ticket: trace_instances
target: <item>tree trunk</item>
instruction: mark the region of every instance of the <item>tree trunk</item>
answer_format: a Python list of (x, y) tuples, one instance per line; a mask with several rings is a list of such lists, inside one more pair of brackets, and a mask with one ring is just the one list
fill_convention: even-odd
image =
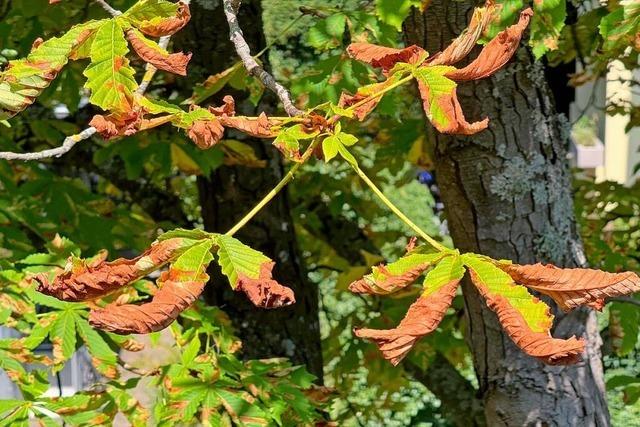
[[(568, 140), (567, 123), (556, 114), (542, 67), (534, 63), (527, 48), (519, 50), (513, 63), (493, 77), (477, 82), (462, 83), (458, 87), (458, 95), (469, 122), (488, 116), (491, 120), (489, 129), (472, 137), (456, 137), (437, 134), (429, 128), (434, 144), (434, 161), (451, 234), (457, 248), (465, 252), (476, 252), (521, 263), (531, 263), (539, 260), (567, 266), (585, 263), (575, 224), (566, 153)], [(474, 287), (468, 282), (463, 284), (466, 314), (469, 323), (467, 340), (471, 347), (488, 426), (568, 426), (609, 426), (600, 353), (600, 339), (594, 312), (580, 309), (567, 316), (557, 313), (553, 336), (565, 337), (575, 334), (588, 340), (583, 362), (570, 366), (547, 366), (521, 352), (503, 332), (494, 313), (488, 309)], [(405, 23), (405, 35), (409, 44), (418, 44), (433, 52), (439, 51), (465, 28), (473, 6), (471, 1), (434, 0), (423, 14), (415, 9)]]
[[(211, 272), (213, 285), (206, 288), (205, 297), (208, 302), (221, 307), (231, 318), (243, 343), (243, 353), (247, 358), (290, 357), (295, 364), (306, 364), (310, 371), (322, 380), (322, 361), (319, 329), (317, 288), (308, 281), (296, 240), (287, 192), (283, 192), (235, 236), (240, 240), (275, 260), (274, 278), (294, 289), (297, 303), (290, 307), (273, 310), (256, 309), (243, 295), (232, 291), (219, 270)], [(269, 141), (247, 138), (240, 134), (226, 135), (251, 144), (259, 157), (267, 160), (266, 168), (251, 168), (240, 166), (224, 166), (217, 169), (211, 176), (198, 178), (199, 195), (205, 228), (210, 231), (225, 232), (252, 208), (284, 175), (281, 157), (271, 146)], [(199, 2), (192, 2), (192, 21), (176, 38), (176, 48), (199, 53), (192, 58), (189, 68), (192, 81), (199, 81), (226, 68), (239, 60), (228, 36), (228, 28), (220, 2), (208, 2), (210, 9), (204, 9)], [(265, 44), (262, 28), (262, 11), (259, 0), (244, 1), (239, 14), (239, 20), (253, 53), (261, 50)], [(237, 107), (242, 113), (252, 115), (256, 113), (244, 93), (233, 93)], [(274, 110), (275, 98), (267, 93), (261, 109)], [(222, 95), (231, 92), (226, 88), (211, 101), (219, 102)]]

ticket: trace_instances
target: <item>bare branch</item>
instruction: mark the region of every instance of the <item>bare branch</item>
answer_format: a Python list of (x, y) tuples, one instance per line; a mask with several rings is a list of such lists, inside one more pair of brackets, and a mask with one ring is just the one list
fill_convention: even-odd
[(115, 17), (122, 15), (122, 12), (112, 7), (104, 0), (95, 0), (101, 7), (111, 15)]
[(0, 159), (11, 160), (22, 160), (26, 161), (33, 160), (37, 160), (54, 157), (59, 157), (72, 149), (77, 143), (90, 137), (97, 132), (94, 127), (90, 127), (77, 134), (65, 138), (62, 145), (53, 149), (49, 149), (38, 152), (28, 153), (0, 152)]
[(245, 40), (237, 19), (237, 12), (241, 4), (241, 0), (224, 0), (224, 10), (229, 27), (230, 35), (230, 39), (234, 45), (236, 50), (249, 74), (258, 78), (266, 87), (274, 92), (279, 98), (283, 104), (285, 110), (289, 116), (297, 116), (304, 113), (296, 107), (291, 99), (291, 95), (287, 89), (275, 80), (273, 76), (266, 71), (254, 58), (251, 54), (250, 48)]

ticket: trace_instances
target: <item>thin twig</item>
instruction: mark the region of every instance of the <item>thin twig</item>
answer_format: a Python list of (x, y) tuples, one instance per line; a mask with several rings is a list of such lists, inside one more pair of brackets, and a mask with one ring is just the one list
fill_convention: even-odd
[(258, 78), (265, 86), (276, 94), (283, 104), (285, 110), (289, 116), (295, 116), (303, 114), (303, 111), (297, 108), (291, 99), (291, 95), (287, 89), (275, 80), (273, 76), (266, 71), (254, 58), (251, 54), (250, 48), (245, 40), (237, 18), (237, 12), (241, 4), (241, 0), (223, 0), (224, 10), (229, 27), (230, 40), (234, 45), (236, 50), (249, 74)]
[(62, 145), (58, 147), (37, 152), (27, 153), (5, 152), (0, 152), (0, 159), (11, 160), (22, 160), (26, 161), (33, 160), (37, 160), (54, 157), (59, 157), (69, 151), (79, 142), (89, 138), (96, 133), (96, 128), (92, 127), (88, 127), (79, 133), (65, 138)]
[(122, 12), (116, 9), (115, 9), (111, 6), (104, 0), (95, 0), (101, 7), (111, 15), (115, 17), (122, 15)]

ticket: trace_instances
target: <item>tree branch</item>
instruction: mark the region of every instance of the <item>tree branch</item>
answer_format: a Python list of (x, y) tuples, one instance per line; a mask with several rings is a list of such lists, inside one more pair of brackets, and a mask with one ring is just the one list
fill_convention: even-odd
[(230, 39), (249, 74), (258, 78), (265, 86), (276, 94), (283, 104), (285, 110), (289, 116), (295, 116), (303, 114), (303, 111), (297, 108), (291, 99), (291, 95), (287, 89), (275, 80), (276, 79), (262, 67), (258, 63), (251, 54), (250, 48), (245, 40), (237, 18), (237, 12), (241, 4), (241, 0), (224, 0), (223, 2), (225, 15), (229, 26)]
[(30, 153), (0, 152), (0, 159), (11, 160), (22, 160), (24, 161), (37, 160), (54, 157), (59, 157), (69, 151), (79, 142), (87, 139), (96, 133), (96, 128), (92, 127), (88, 127), (79, 133), (65, 138), (62, 145), (58, 147), (37, 152)]
[(122, 15), (122, 12), (112, 7), (104, 0), (95, 0), (101, 7), (111, 15), (115, 17)]

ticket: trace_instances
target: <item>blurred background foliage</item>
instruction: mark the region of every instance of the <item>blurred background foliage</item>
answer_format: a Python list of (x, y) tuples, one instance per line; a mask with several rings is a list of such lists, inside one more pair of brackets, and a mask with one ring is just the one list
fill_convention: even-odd
[[(392, 298), (359, 297), (346, 291), (347, 285), (383, 259), (392, 260), (403, 253), (411, 232), (364, 189), (349, 167), (335, 163), (309, 163), (289, 188), (297, 235), (312, 282), (320, 288), (325, 384), (335, 390), (329, 410), (332, 419), (345, 426), (453, 426), (439, 402), (415, 373), (427, 369), (435, 358), (443, 358), (471, 383), (475, 380), (469, 351), (464, 340), (461, 297), (457, 298), (438, 330), (420, 343), (407, 361), (395, 369), (382, 359), (373, 345), (352, 337), (353, 326), (390, 327), (401, 319), (418, 291), (410, 288)], [(38, 163), (0, 162), (0, 284), (3, 295), (21, 295), (20, 276), (29, 254), (50, 251), (58, 233), (68, 239), (76, 250), (90, 255), (107, 248), (113, 257), (138, 253), (164, 229), (202, 227), (196, 179), (224, 164), (266, 167), (250, 146), (238, 141), (227, 141), (206, 153), (195, 149), (182, 134), (166, 127), (113, 142), (94, 138), (81, 144), (62, 158)], [(368, 41), (391, 46), (401, 44), (401, 21), (411, 5), (421, 5), (421, 1), (304, 0), (264, 0), (264, 32), (271, 47), (267, 58), (277, 78), (291, 88), (300, 105), (314, 105), (327, 101), (336, 102), (343, 89), (352, 92), (371, 78), (369, 69), (345, 56), (344, 47), (354, 41)], [(432, 168), (422, 110), (413, 88), (403, 88), (384, 98), (375, 114), (347, 129), (363, 142), (355, 148), (362, 166), (401, 209), (427, 232), (449, 243), (433, 176), (428, 173)], [(614, 183), (595, 183), (576, 172), (575, 206), (589, 264), (608, 271), (637, 270), (640, 259), (640, 183), (628, 188)], [(38, 103), (0, 130), (0, 150), (35, 151), (60, 145), (65, 136), (78, 132), (96, 111), (88, 105), (82, 91), (81, 66), (68, 66)], [(614, 425), (631, 425), (640, 418), (640, 368), (639, 353), (640, 299), (610, 303), (599, 317), (604, 341), (606, 378)], [(0, 47), (7, 56), (25, 57), (34, 39), (61, 34), (73, 24), (104, 16), (104, 11), (87, 1), (65, 2), (64, 7), (49, 7), (47, 0), (11, 0), (0, 5)], [(602, 35), (594, 29), (610, 11), (602, 7), (593, 9), (559, 32), (558, 48), (545, 59), (551, 66), (570, 61), (593, 62), (592, 73), (599, 74), (611, 58), (601, 58)], [(217, 349), (217, 356), (232, 360), (225, 365), (231, 376), (243, 370), (258, 369), (235, 360), (228, 320), (218, 309), (199, 307), (182, 317), (183, 326), (171, 327), (175, 343), (196, 337), (226, 342)], [(263, 92), (241, 70), (232, 80), (221, 81), (218, 90), (224, 92), (226, 84), (252, 92), (252, 101), (258, 103)], [(174, 77), (159, 73), (149, 91), (171, 96)], [(27, 378), (25, 385), (36, 397), (47, 385), (46, 379)], [(37, 322), (28, 317), (10, 320), (9, 325), (26, 332)], [(112, 353), (122, 350), (114, 337), (103, 336)], [(309, 378), (301, 373), (292, 386), (308, 389)], [(167, 375), (182, 376), (168, 365), (180, 363), (172, 359), (164, 364)], [(215, 6), (220, 0), (193, 0), (203, 8)], [(57, 264), (65, 257), (60, 253), (41, 268)], [(201, 319), (204, 312), (215, 330), (207, 330)], [(112, 5), (123, 9), (134, 1), (113, 1)], [(13, 356), (0, 352), (4, 368)], [(637, 55), (628, 59), (629, 67), (637, 67)], [(2, 311), (5, 325), (13, 311)], [(272, 370), (289, 369), (284, 361)], [(132, 411), (124, 405), (114, 404), (122, 412)], [(5, 309), (9, 298), (0, 296)], [(169, 400), (189, 397), (163, 396)], [(184, 345), (178, 353), (191, 351)], [(161, 407), (154, 416), (163, 417)], [(621, 54), (612, 48), (611, 57)]]

